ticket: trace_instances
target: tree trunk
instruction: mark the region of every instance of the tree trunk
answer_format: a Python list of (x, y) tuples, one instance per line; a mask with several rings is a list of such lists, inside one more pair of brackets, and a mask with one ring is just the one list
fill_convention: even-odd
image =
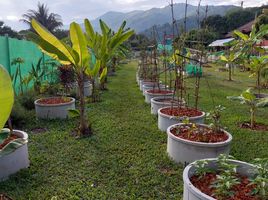
[(228, 66), (229, 70), (229, 81), (232, 81), (232, 66), (229, 62)]
[(85, 106), (84, 89), (84, 80), (83, 75), (79, 75), (78, 78), (79, 95), (80, 103), (80, 108), (79, 106), (80, 112), (80, 119), (79, 132), (79, 136), (91, 135), (92, 133), (91, 127), (88, 124), (86, 119)]
[(251, 108), (250, 110), (251, 114), (251, 119), (250, 123), (251, 129), (253, 129), (255, 124), (255, 108)]

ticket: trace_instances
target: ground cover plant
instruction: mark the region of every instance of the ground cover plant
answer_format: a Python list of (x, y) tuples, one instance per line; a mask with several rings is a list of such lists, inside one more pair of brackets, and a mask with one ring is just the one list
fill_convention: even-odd
[[(64, 127), (61, 120), (42, 121), (36, 120), (32, 111), (24, 112), (27, 122), (23, 127), (29, 134), (29, 151), (31, 163), (31, 167), (12, 176), (9, 180), (0, 183), (0, 193), (4, 193), (15, 199), (73, 199), (181, 199), (183, 189), (182, 174), (183, 166), (172, 162), (166, 154), (166, 135), (158, 130), (155, 116), (150, 114), (150, 106), (144, 103), (144, 99), (135, 82), (135, 74), (138, 63), (134, 61), (129, 64), (121, 66), (116, 76), (109, 79), (109, 90), (103, 93), (103, 101), (98, 103), (86, 105), (95, 135), (89, 138), (76, 139), (69, 134), (75, 128), (77, 120), (70, 120), (64, 121)], [(233, 141), (231, 153), (236, 159), (251, 162), (257, 155), (261, 158), (267, 157), (268, 147), (268, 136), (266, 131), (253, 131), (249, 129), (240, 129), (238, 122), (248, 120), (248, 115), (244, 114), (248, 111), (247, 105), (232, 103), (225, 96), (235, 96), (241, 93), (241, 89), (253, 84), (254, 80), (248, 78), (248, 73), (236, 71), (233, 82), (227, 81), (228, 72), (218, 72), (216, 68), (206, 68), (204, 72), (204, 78), (200, 80), (203, 85), (200, 89), (200, 104), (205, 111), (211, 111), (215, 106), (212, 100), (227, 108), (222, 114), (222, 125), (233, 134)], [(265, 123), (268, 116), (267, 108), (259, 110), (256, 120), (261, 123)], [(186, 79), (189, 90), (194, 91), (195, 80), (191, 78)], [(194, 105), (194, 99), (190, 99), (189, 104)]]

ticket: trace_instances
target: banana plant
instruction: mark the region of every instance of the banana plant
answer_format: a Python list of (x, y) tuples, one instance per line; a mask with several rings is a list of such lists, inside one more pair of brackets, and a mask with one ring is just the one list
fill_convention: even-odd
[(236, 100), (241, 102), (241, 104), (245, 104), (249, 106), (250, 110), (250, 123), (251, 129), (253, 129), (256, 122), (255, 117), (256, 119), (256, 114), (257, 108), (268, 106), (268, 98), (264, 98), (258, 99), (254, 93), (253, 93), (251, 88), (250, 88), (245, 91), (239, 96), (232, 96), (226, 97), (231, 100)]
[(16, 70), (13, 76), (13, 86), (15, 89), (16, 85), (16, 84), (18, 76), (19, 76), (20, 86), (20, 93), (23, 94), (23, 88), (22, 79), (23, 81), (21, 70), (21, 65), (25, 62), (23, 58), (19, 57), (15, 58), (14, 58), (11, 63), (12, 66), (17, 66)]
[(261, 74), (264, 69), (268, 67), (268, 57), (267, 55), (265, 56), (255, 57), (251, 57), (250, 60), (250, 62), (245, 64), (246, 66), (250, 68), (251, 72), (251, 77), (254, 76), (256, 76), (256, 87), (260, 89), (261, 81)]
[(0, 108), (1, 106), (0, 113), (0, 157), (1, 157), (10, 153), (14, 151), (25, 143), (27, 142), (27, 141), (21, 138), (11, 139), (12, 130), (7, 129), (3, 129), (3, 128), (9, 117), (11, 112), (14, 101), (14, 92), (11, 79), (8, 73), (4, 68), (4, 67), (0, 65)]
[(239, 56), (241, 54), (235, 53), (232, 51), (228, 54), (230, 55), (221, 55), (219, 58), (219, 60), (225, 64), (229, 65), (228, 66), (229, 77), (228, 80), (231, 81), (232, 81), (232, 68), (235, 61)]
[(57, 60), (64, 65), (72, 65), (77, 78), (79, 90), (80, 110), (79, 108), (80, 120), (79, 131), (78, 135), (80, 136), (91, 135), (92, 133), (91, 127), (87, 121), (85, 106), (84, 87), (84, 75), (89, 65), (91, 59), (91, 55), (88, 49), (87, 44), (87, 40), (81, 28), (78, 24), (74, 22), (70, 24), (70, 38), (72, 45), (70, 45), (60, 40), (51, 33), (34, 19), (33, 19), (31, 23), (33, 28), (37, 34), (31, 33), (29, 37), (34, 42), (40, 47), (42, 51), (53, 58)]
[(259, 29), (258, 31), (255, 25), (252, 26), (252, 30), (250, 34), (248, 35), (241, 32), (237, 30), (234, 31), (234, 35), (238, 37), (240, 39), (236, 46), (238, 46), (238, 47), (243, 54), (246, 55), (252, 54), (255, 50), (256, 51), (260, 53), (264, 53), (265, 51), (264, 49), (256, 45), (256, 44), (260, 43), (263, 38), (268, 34), (268, 24), (264, 24), (259, 27)]
[(42, 69), (41, 65), (42, 59), (42, 57), (40, 57), (35, 67), (33, 63), (32, 62), (32, 67), (30, 73), (29, 71), (29, 75), (30, 79), (32, 79), (34, 83), (34, 90), (39, 93), (40, 93), (40, 90), (43, 78), (45, 75), (45, 69)]
[(113, 57), (116, 52), (126, 40), (127, 40), (134, 34), (134, 30), (125, 30), (126, 22), (124, 21), (115, 34), (110, 28), (109, 28), (107, 24), (100, 20), (101, 34), (97, 32), (95, 32), (91, 24), (88, 19), (85, 19), (84, 23), (85, 25), (86, 35), (88, 47), (90, 48), (96, 57), (96, 59), (100, 60), (100, 72), (101, 72), (107, 67), (109, 62)]

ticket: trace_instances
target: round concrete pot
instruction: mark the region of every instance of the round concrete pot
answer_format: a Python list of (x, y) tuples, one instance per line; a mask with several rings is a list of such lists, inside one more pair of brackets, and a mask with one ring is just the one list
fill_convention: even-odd
[[(29, 167), (29, 163), (28, 148), (27, 142), (18, 148), (14, 151), (9, 154), (0, 157), (0, 181), (6, 180), (9, 176), (19, 171), (28, 167)], [(22, 138), (27, 141), (28, 140), (28, 136), (25, 132), (17, 130), (13, 130), (13, 134), (17, 135), (18, 137)]]
[[(158, 88), (158, 85), (155, 83), (151, 84), (143, 84), (142, 89), (143, 96), (145, 96), (145, 92), (146, 90), (150, 90)], [(165, 85), (159, 84), (159, 88), (162, 90), (163, 89), (165, 89)], [(168, 87), (167, 88), (168, 90)]]
[(145, 98), (145, 102), (149, 104), (151, 103), (151, 99), (155, 97), (172, 97), (173, 95), (173, 91), (169, 90), (166, 90), (170, 92), (165, 94), (161, 93), (152, 93), (148, 91), (150, 90), (146, 90), (144, 94)]
[[(38, 103), (39, 99), (34, 102), (35, 106), (35, 109), (37, 118), (44, 119), (57, 119), (55, 118), (62, 119), (66, 119), (68, 116), (68, 110), (71, 109), (75, 109), (75, 99), (70, 97), (66, 97), (70, 99), (70, 102), (57, 104), (44, 104)], [(49, 97), (52, 98), (56, 98), (54, 97)]]
[[(167, 132), (168, 137), (167, 142), (167, 152), (168, 154), (174, 161), (178, 163), (187, 164), (194, 161), (207, 158), (215, 158), (219, 156), (221, 154), (229, 154), (231, 145), (232, 138), (231, 134), (224, 130), (221, 130), (226, 134), (228, 135), (228, 139), (226, 141), (214, 143), (195, 142), (178, 137), (171, 133), (171, 129), (179, 126), (183, 124), (181, 123), (168, 127)], [(208, 125), (200, 124), (198, 126), (208, 127)]]
[[(87, 97), (91, 96), (92, 94), (93, 87), (91, 82), (89, 81), (85, 81), (84, 84), (84, 96)], [(77, 95), (79, 95), (79, 92), (78, 83), (74, 83), (73, 86), (73, 87), (76, 91)]]
[[(180, 102), (177, 101), (179, 100), (174, 99), (174, 102), (172, 102), (172, 97), (155, 97), (151, 99), (151, 114), (156, 115), (158, 114), (158, 110), (161, 108), (171, 106), (171, 105), (178, 106), (180, 105), (183, 106), (185, 105), (185, 101), (184, 100)], [(158, 101), (160, 100), (171, 100), (169, 101)]]
[[(169, 126), (180, 123), (185, 119), (185, 116), (179, 117), (181, 116), (175, 116), (167, 115), (162, 113), (161, 110), (166, 108), (170, 108), (170, 106), (166, 106), (168, 107), (164, 107), (158, 110), (158, 127), (161, 131), (166, 132)], [(204, 124), (205, 116), (205, 112), (202, 112), (202, 115), (194, 117), (189, 117), (189, 121), (193, 123), (200, 124)], [(176, 106), (173, 107), (176, 108)]]
[(140, 83), (139, 88), (140, 86), (140, 91), (143, 91), (143, 85), (150, 85), (154, 86), (155, 85), (156, 87), (157, 83), (158, 82), (151, 81), (147, 81), (141, 80)]
[[(183, 175), (184, 188), (183, 195), (183, 200), (216, 200), (216, 199), (207, 195), (203, 193), (191, 183), (190, 178), (194, 175), (196, 170), (194, 166), (194, 163), (190, 163), (184, 170)], [(230, 160), (231, 163), (237, 165), (237, 173), (243, 176), (246, 176), (250, 178), (254, 177), (255, 175), (254, 169), (256, 168), (255, 166), (248, 163), (235, 160)], [(217, 169), (217, 165), (215, 157), (214, 159), (206, 159), (209, 163), (207, 167), (214, 169)]]

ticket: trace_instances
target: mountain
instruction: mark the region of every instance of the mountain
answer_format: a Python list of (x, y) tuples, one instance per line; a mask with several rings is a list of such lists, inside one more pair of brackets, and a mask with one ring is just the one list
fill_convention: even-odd
[[(123, 20), (126, 20), (127, 26), (133, 29), (138, 33), (142, 32), (147, 29), (155, 25), (162, 25), (171, 22), (171, 11), (170, 6), (167, 6), (163, 8), (154, 8), (147, 10), (143, 11), (141, 10), (137, 10), (125, 13), (119, 12), (108, 12), (92, 21), (91, 22), (94, 28), (99, 32), (99, 20), (101, 19), (107, 23), (115, 31), (121, 24)], [(227, 6), (208, 6), (208, 15), (218, 14), (223, 15), (228, 11), (236, 7), (228, 4)], [(178, 3), (174, 5), (174, 15), (176, 20), (180, 20), (184, 18), (185, 12), (185, 3)], [(188, 5), (187, 10), (187, 17), (191, 17), (196, 16), (198, 6)], [(200, 13), (204, 13), (205, 9), (205, 5), (200, 7)]]

